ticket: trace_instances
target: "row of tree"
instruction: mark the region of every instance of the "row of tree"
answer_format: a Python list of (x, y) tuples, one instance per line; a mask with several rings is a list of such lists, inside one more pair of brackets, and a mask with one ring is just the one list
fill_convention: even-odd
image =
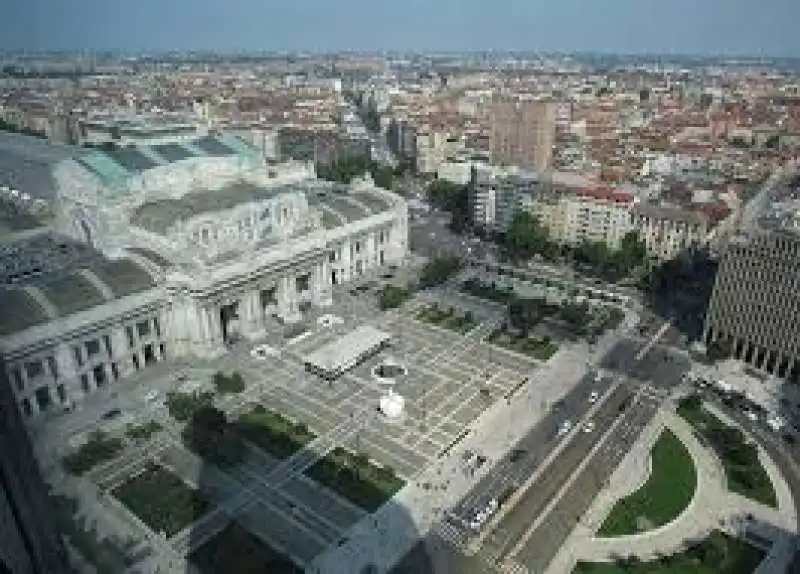
[(523, 261), (537, 255), (549, 260), (568, 259), (607, 281), (617, 281), (627, 276), (635, 269), (647, 263), (647, 255), (646, 246), (635, 231), (627, 233), (621, 240), (617, 250), (610, 249), (605, 242), (584, 241), (576, 246), (563, 245), (552, 240), (548, 228), (539, 221), (537, 216), (520, 210), (514, 216), (507, 229), (499, 237), (500, 244), (507, 256), (513, 260)]
[(329, 164), (318, 164), (316, 168), (317, 176), (321, 179), (337, 183), (349, 184), (356, 178), (369, 174), (378, 187), (391, 190), (396, 178), (403, 176), (413, 163), (401, 161), (396, 168), (380, 165), (369, 158), (361, 156), (354, 156), (345, 158)]

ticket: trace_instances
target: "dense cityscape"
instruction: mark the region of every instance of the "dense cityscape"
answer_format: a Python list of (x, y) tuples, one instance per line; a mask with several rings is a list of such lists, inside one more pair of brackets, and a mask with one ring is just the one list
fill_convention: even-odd
[(796, 574), (800, 498), (800, 60), (777, 58), (524, 54), (511, 52), (416, 54), (27, 53), (0, 53), (0, 514), (3, 518), (0, 572), (19, 574), (99, 573), (534, 574)]

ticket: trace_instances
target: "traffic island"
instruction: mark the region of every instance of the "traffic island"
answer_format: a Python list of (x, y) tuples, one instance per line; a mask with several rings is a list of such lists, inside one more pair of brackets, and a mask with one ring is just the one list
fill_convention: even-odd
[(698, 395), (692, 395), (681, 400), (676, 412), (692, 425), (701, 441), (715, 452), (724, 469), (728, 488), (732, 492), (736, 493), (772, 508), (777, 508), (777, 497), (771, 481), (759, 460), (757, 446), (749, 441), (741, 430), (727, 425), (703, 407), (703, 401)]
[(690, 545), (686, 551), (670, 556), (663, 556), (653, 561), (642, 561), (633, 556), (620, 556), (612, 563), (593, 563), (579, 562), (573, 571), (573, 574), (753, 574), (765, 557), (765, 552), (739, 539), (727, 535), (719, 531), (713, 531), (706, 539)]
[(630, 495), (617, 501), (596, 535), (603, 537), (611, 537), (636, 534), (660, 527), (676, 519), (691, 503), (697, 488), (697, 472), (689, 452), (680, 440), (668, 429), (664, 429), (650, 452), (650, 475), (642, 486)]

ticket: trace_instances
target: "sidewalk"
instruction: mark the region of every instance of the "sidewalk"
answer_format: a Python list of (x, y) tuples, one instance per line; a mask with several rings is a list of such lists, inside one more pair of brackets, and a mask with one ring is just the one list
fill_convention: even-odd
[[(783, 563), (790, 549), (791, 536), (796, 530), (796, 513), (788, 485), (770, 458), (759, 448), (759, 456), (774, 485), (779, 505), (778, 509), (770, 508), (728, 491), (724, 471), (720, 463), (695, 437), (691, 426), (671, 410), (662, 409), (611, 478), (610, 487), (599, 495), (587, 513), (573, 531), (547, 570), (548, 574), (566, 574), (571, 572), (578, 560), (601, 562), (613, 561), (614, 557), (634, 555), (643, 560), (651, 560), (661, 555), (682, 552), (687, 542), (705, 538), (712, 530), (719, 529), (738, 536), (742, 527), (740, 518), (750, 513), (762, 526), (760, 534), (775, 541), (770, 554), (769, 563)], [(641, 484), (642, 460), (649, 459), (649, 453), (662, 428), (669, 428), (686, 446), (696, 467), (698, 483), (695, 495), (689, 505), (679, 517), (670, 523), (645, 533), (611, 538), (598, 538), (595, 534), (617, 500), (630, 494), (637, 481)], [(633, 470), (634, 478), (626, 475)]]

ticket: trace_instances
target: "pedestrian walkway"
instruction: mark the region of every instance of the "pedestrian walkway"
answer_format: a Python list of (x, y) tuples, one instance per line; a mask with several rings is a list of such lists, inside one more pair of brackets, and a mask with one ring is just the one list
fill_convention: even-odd
[[(777, 533), (792, 533), (796, 531), (797, 518), (789, 487), (772, 461), (760, 450), (759, 455), (768, 474), (773, 482), (779, 503), (779, 509), (770, 508), (728, 491), (725, 474), (720, 461), (702, 445), (694, 435), (692, 427), (666, 406), (654, 419), (609, 481), (610, 487), (601, 493), (573, 531), (546, 571), (551, 574), (564, 574), (570, 572), (578, 560), (599, 562), (612, 561), (615, 557), (634, 555), (643, 560), (655, 559), (660, 555), (680, 553), (688, 542), (703, 539), (713, 530), (720, 529), (734, 535), (740, 535), (743, 517), (750, 514), (759, 522), (771, 527), (769, 539), (775, 538), (774, 553), (784, 555), (787, 551), (787, 536)], [(646, 467), (651, 449), (664, 427), (670, 429), (687, 448), (697, 470), (697, 489), (691, 502), (681, 515), (673, 521), (656, 529), (639, 534), (609, 538), (600, 538), (595, 535), (617, 500), (628, 495), (646, 480)]]

